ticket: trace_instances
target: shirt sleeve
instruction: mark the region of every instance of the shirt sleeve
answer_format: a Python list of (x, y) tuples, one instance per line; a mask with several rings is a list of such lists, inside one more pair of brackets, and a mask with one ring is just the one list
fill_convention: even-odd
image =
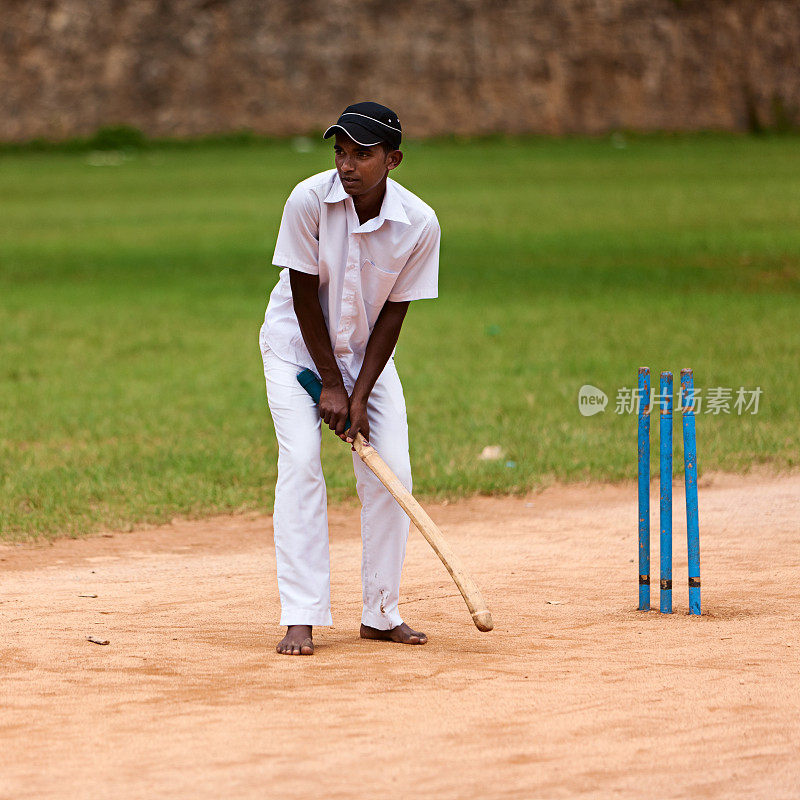
[(440, 228), (437, 218), (433, 215), (424, 229), (411, 255), (398, 276), (388, 300), (394, 302), (411, 301), (421, 299), (432, 299), (438, 297), (438, 284), (440, 237)]
[(309, 274), (319, 274), (319, 218), (320, 212), (318, 198), (310, 191), (296, 187), (290, 195), (284, 208), (272, 263), (279, 267), (285, 267)]

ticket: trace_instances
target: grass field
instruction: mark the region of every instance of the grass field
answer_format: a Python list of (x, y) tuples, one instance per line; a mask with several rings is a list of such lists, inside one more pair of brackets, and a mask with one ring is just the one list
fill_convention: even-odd
[[(444, 232), (439, 300), (416, 303), (409, 314), (397, 353), (411, 420), (416, 490), (424, 497), (524, 491), (558, 480), (621, 480), (635, 476), (635, 422), (631, 415), (614, 413), (617, 390), (635, 385), (637, 366), (674, 370), (692, 365), (698, 387), (762, 388), (758, 414), (701, 415), (697, 422), (700, 469), (743, 470), (761, 463), (777, 470), (797, 468), (800, 449), (800, 149), (797, 138), (690, 137), (411, 143), (396, 177), (436, 208)], [(293, 183), (330, 165), (328, 143), (300, 152), (289, 143), (149, 149), (123, 157), (82, 153), (0, 154), (0, 458), (3, 464), (0, 510), (4, 538), (65, 534), (234, 510), (271, 508), (277, 453), (265, 400), (257, 333), (277, 270), (269, 264), (282, 205)], [(324, 460), (332, 499), (354, 494), (350, 454), (338, 441), (325, 436)], [(607, 412), (586, 419), (578, 413), (577, 392), (587, 382), (609, 394)], [(495, 462), (477, 460), (484, 445), (501, 445), (506, 455)], [(676, 466), (680, 466), (680, 437), (676, 431)]]

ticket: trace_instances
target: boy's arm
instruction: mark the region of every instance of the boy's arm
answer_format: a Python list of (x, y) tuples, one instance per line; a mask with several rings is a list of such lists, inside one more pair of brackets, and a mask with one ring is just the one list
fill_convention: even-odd
[(305, 344), (318, 370), (322, 383), (322, 391), (319, 404), (320, 416), (342, 439), (349, 410), (349, 400), (340, 371), (335, 359), (330, 339), (319, 300), (319, 276), (290, 269), (290, 281), (294, 309)]
[(389, 359), (396, 344), (410, 301), (396, 302), (386, 301), (375, 324), (367, 345), (364, 359), (349, 402), (349, 410), (351, 425), (343, 439), (351, 444), (359, 431), (367, 440), (369, 437), (369, 424), (367, 418), (367, 402), (371, 391)]
[(367, 440), (369, 436), (369, 424), (367, 418), (367, 402), (374, 385), (385, 366), (397, 342), (410, 301), (437, 297), (440, 233), (438, 221), (433, 214), (422, 232), (411, 256), (403, 268), (376, 322), (367, 345), (364, 361), (350, 398), (350, 414), (351, 426), (344, 440), (352, 442), (359, 431)]

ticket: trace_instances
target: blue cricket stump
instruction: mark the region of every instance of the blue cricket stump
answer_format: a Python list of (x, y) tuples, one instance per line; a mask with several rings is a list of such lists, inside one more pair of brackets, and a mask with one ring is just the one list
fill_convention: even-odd
[(640, 367), (638, 374), (638, 504), (639, 512), (638, 521), (639, 543), (639, 610), (650, 611), (650, 505), (649, 501), (650, 483), (650, 370), (646, 367)]
[(660, 613), (672, 614), (672, 446), (673, 376), (670, 371), (661, 372), (660, 381), (660, 544)]
[(681, 369), (681, 405), (683, 424), (685, 489), (687, 528), (688, 578), (690, 615), (701, 615), (701, 595), (699, 534), (696, 439), (693, 371), (689, 369)]

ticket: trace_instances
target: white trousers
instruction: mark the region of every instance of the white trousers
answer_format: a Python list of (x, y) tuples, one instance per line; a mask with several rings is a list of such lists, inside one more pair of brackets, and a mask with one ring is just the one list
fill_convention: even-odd
[[(279, 447), (277, 480), (273, 521), (281, 612), (280, 625), (331, 625), (330, 594), (330, 571), (326, 491), (320, 457), (322, 423), (316, 405), (295, 378), (303, 367), (283, 360), (262, 343), (267, 396)], [(402, 623), (398, 608), (400, 581), (409, 529), (409, 518), (385, 488), (353, 451), (357, 493), (361, 501), (363, 624), (386, 631)], [(406, 410), (402, 387), (394, 362), (391, 358), (377, 381), (368, 401), (370, 442), (406, 487), (411, 491), (411, 477)], [(352, 392), (355, 378), (340, 365), (348, 395)]]

